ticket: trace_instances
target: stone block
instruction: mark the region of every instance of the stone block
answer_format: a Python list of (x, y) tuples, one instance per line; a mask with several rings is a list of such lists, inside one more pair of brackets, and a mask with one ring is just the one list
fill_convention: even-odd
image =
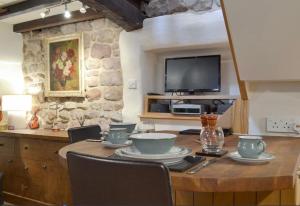
[(97, 87), (99, 83), (99, 81), (97, 77), (90, 77), (86, 79), (87, 86), (90, 87)]
[(98, 75), (100, 74), (99, 70), (89, 70), (87, 71), (86, 72), (86, 77), (100, 76)]
[(77, 106), (76, 102), (65, 102), (64, 105), (64, 109), (68, 110), (72, 110), (77, 108)]
[(85, 22), (80, 22), (76, 24), (76, 31), (79, 32), (91, 31), (92, 30), (92, 26), (90, 22), (88, 21), (83, 21)]
[(93, 44), (93, 45), (91, 49), (91, 57), (99, 59), (110, 57), (112, 52), (110, 46), (105, 44), (100, 44), (97, 43)]
[(61, 25), (61, 30), (62, 34), (69, 34), (77, 32), (76, 31), (76, 25), (74, 24), (67, 24), (62, 26)]
[(106, 58), (104, 59), (103, 60), (103, 68), (106, 69), (112, 69), (116, 70), (121, 69), (121, 67), (120, 58)]
[(101, 98), (101, 90), (98, 88), (95, 88), (87, 90), (86, 95), (86, 96), (89, 101), (99, 99)]
[(110, 29), (102, 29), (104, 30), (100, 30), (97, 35), (97, 41), (103, 43), (113, 43), (115, 36), (114, 32)]
[(100, 84), (103, 86), (121, 86), (123, 84), (122, 75), (121, 71), (105, 71), (100, 74)]
[(123, 87), (118, 87), (114, 86), (116, 87), (109, 87), (105, 88), (104, 93), (104, 98), (107, 100), (115, 101), (119, 101), (122, 100), (123, 94)]
[(106, 28), (105, 19), (106, 18), (100, 18), (102, 19), (98, 19), (91, 22), (91, 25), (94, 31), (97, 31), (103, 29), (105, 26)]
[(96, 58), (88, 58), (85, 63), (86, 65), (86, 69), (89, 70), (100, 69), (102, 65), (101, 60), (100, 60)]

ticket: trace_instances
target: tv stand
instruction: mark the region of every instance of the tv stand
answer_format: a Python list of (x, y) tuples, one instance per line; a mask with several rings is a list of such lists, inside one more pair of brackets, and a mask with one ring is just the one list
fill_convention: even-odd
[[(173, 101), (171, 100), (178, 101), (185, 101), (185, 102), (193, 100), (213, 100), (217, 99), (224, 100), (236, 100), (240, 97), (239, 96), (219, 95), (196, 95), (180, 96), (152, 95), (148, 95), (144, 97), (144, 110), (140, 117), (141, 120), (149, 120), (154, 119), (159, 120), (174, 120), (195, 121), (200, 121), (200, 115), (176, 115), (171, 113), (171, 112), (167, 113), (153, 112), (150, 111), (150, 105), (159, 101), (165, 100), (168, 101)], [(231, 109), (230, 107), (229, 110)]]
[(249, 114), (248, 105), (248, 101), (242, 100), (240, 96), (220, 95), (204, 95), (200, 96), (196, 95), (194, 96), (144, 96), (144, 109), (140, 117), (141, 121), (145, 121), (145, 122), (149, 121), (159, 123), (160, 121), (168, 124), (176, 121), (180, 123), (189, 122), (192, 124), (200, 124), (200, 115), (193, 116), (191, 115), (175, 115), (169, 112), (165, 113), (161, 112), (150, 112), (150, 107), (151, 103), (156, 103), (164, 100), (167, 102), (173, 100), (218, 100), (227, 100), (229, 99), (234, 101), (231, 107), (225, 112), (221, 115), (219, 115), (218, 125), (223, 128), (232, 128), (235, 133), (248, 133), (248, 118)]

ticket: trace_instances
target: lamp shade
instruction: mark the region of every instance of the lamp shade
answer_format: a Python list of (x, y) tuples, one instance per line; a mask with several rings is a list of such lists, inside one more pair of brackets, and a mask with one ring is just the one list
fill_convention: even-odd
[(30, 95), (6, 95), (2, 96), (2, 110), (5, 111), (31, 111), (32, 107), (32, 96)]

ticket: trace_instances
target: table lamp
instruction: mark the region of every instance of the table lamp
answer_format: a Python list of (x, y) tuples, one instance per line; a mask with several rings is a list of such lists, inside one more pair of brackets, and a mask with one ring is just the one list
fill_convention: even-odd
[(32, 107), (32, 96), (30, 95), (6, 95), (2, 96), (2, 110), (8, 112), (8, 124), (9, 128), (14, 129), (25, 129), (27, 126), (27, 122), (26, 115), (28, 111), (31, 111)]

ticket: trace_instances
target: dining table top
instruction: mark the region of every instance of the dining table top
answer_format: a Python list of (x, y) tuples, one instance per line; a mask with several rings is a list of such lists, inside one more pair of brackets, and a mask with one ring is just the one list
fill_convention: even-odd
[[(185, 172), (170, 172), (172, 186), (175, 190), (179, 190), (199, 192), (238, 192), (261, 191), (269, 191), (287, 189), (293, 189), (295, 186), (297, 175), (299, 175), (300, 157), (300, 138), (288, 137), (269, 137), (263, 137), (267, 145), (266, 152), (273, 154), (276, 157), (267, 164), (254, 165), (244, 164), (233, 161), (226, 155), (218, 159), (218, 161), (202, 169), (198, 172), (194, 174), (188, 174)], [(113, 154), (115, 150), (104, 147), (101, 142), (96, 142), (82, 141), (63, 147), (59, 152), (60, 158), (66, 163), (66, 155), (68, 151), (78, 152), (78, 153), (100, 157), (107, 157)], [(177, 134), (176, 145), (191, 148), (194, 153), (202, 150), (198, 135), (181, 135)], [(238, 136), (232, 136), (225, 137), (224, 149), (230, 152), (236, 151), (238, 140)]]

